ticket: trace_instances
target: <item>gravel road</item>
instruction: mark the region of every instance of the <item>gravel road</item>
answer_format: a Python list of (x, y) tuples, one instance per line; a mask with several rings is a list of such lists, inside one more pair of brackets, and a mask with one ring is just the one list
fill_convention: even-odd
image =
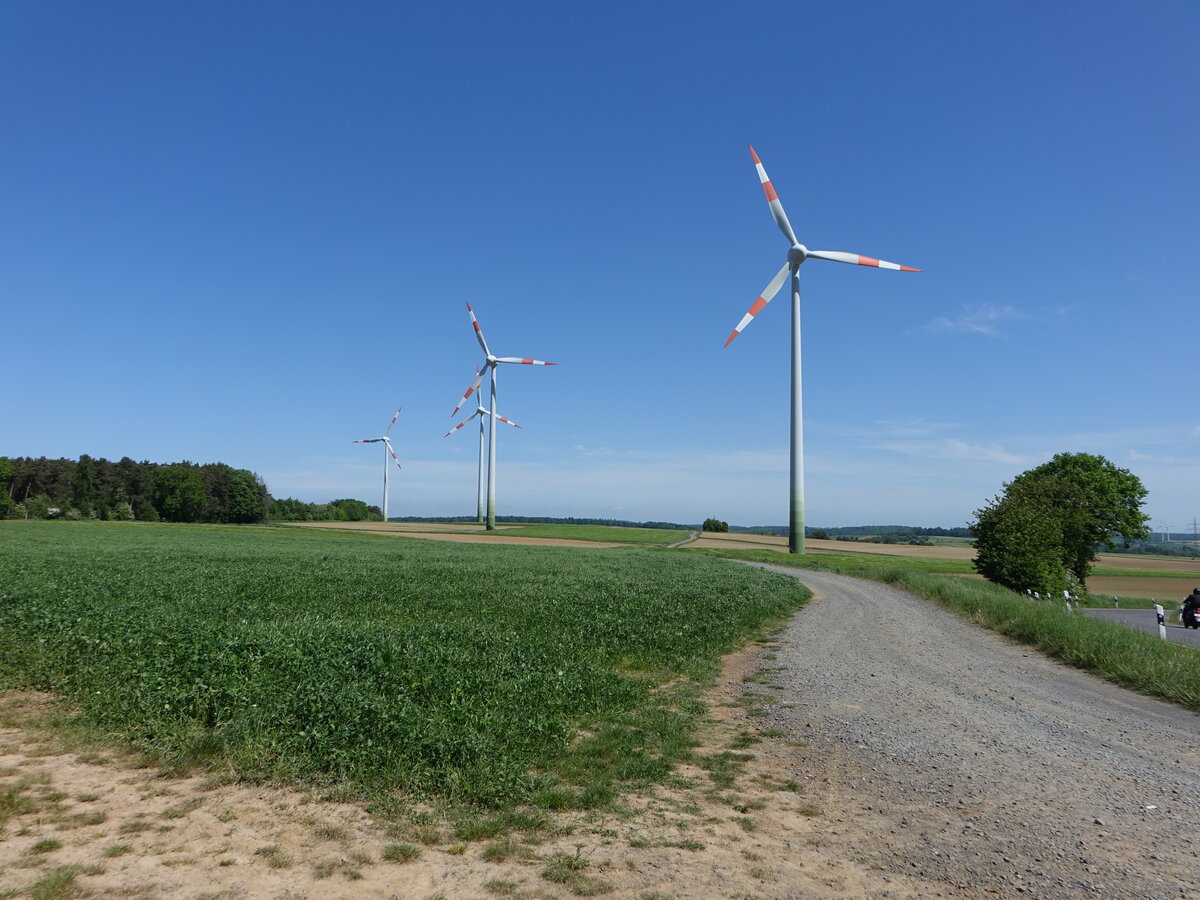
[(806, 794), (823, 809), (833, 848), (876, 868), (923, 880), (929, 897), (1150, 898), (1200, 897), (1200, 716), (1102, 682), (969, 624), (933, 604), (882, 584), (842, 576), (762, 565), (767, 569), (796, 577), (814, 590), (814, 601), (788, 625), (774, 676), (788, 705), (772, 706), (763, 724), (809, 744), (792, 774), (807, 781)]

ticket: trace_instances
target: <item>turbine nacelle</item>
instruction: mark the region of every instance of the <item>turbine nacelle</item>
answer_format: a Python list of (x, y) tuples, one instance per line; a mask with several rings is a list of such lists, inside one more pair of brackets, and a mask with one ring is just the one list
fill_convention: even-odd
[(787, 256), (788, 262), (792, 267), (797, 267), (805, 261), (809, 254), (808, 248), (799, 242), (795, 242), (789, 250)]

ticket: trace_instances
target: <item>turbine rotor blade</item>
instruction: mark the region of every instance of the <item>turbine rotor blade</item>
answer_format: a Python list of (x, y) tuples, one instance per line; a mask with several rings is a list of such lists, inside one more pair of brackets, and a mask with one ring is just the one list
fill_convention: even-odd
[(398, 469), (403, 469), (391, 445), (390, 441), (386, 437), (381, 439), (384, 443), (389, 454), (390, 454)]
[(749, 310), (732, 332), (723, 346), (727, 347), (773, 298), (779, 291), (787, 277), (792, 266), (789, 261), (779, 270), (765, 289), (752, 305)]
[(455, 426), (443, 436), (445, 438), (462, 428), (472, 420), (480, 416), (482, 411), (481, 409), (477, 409), (474, 413)]
[(369, 439), (355, 440), (351, 442), (358, 443), (368, 443), (379, 442), (385, 439), (382, 438), (377, 438), (373, 439)]
[(526, 358), (507, 357), (503, 358), (496, 358), (496, 363), (505, 363), (529, 365), (551, 366), (557, 364), (553, 362), (549, 362)]
[(751, 145), (750, 151), (767, 200), (774, 218), (784, 235), (792, 245), (799, 243), (779, 199), (757, 154)]
[(862, 255), (838, 251), (817, 251), (811, 250), (807, 252), (807, 256), (850, 264), (903, 271), (918, 272), (922, 270)]
[(478, 373), (476, 377), (459, 401), (451, 414), (451, 418), (459, 411), (470, 396), (478, 388), (482, 381), (483, 377), (487, 370), (486, 364), (484, 369)]
[(397, 409), (385, 431), (385, 436), (390, 433), (391, 428), (393, 427), (398, 417), (402, 410), (402, 407)]
[(469, 303), (466, 303), (475, 334), (479, 343), (484, 351), (486, 356), (490, 358), (491, 354), (483, 334), (481, 328)]
[(498, 414), (495, 416), (498, 420), (517, 428), (523, 427), (509, 419)]

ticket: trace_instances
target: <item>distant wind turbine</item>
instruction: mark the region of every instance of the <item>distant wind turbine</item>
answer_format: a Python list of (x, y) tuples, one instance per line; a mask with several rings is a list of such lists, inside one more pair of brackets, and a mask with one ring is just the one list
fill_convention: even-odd
[(799, 243), (778, 197), (756, 152), (749, 148), (774, 219), (790, 245), (786, 261), (729, 336), (725, 343), (726, 348), (776, 295), (790, 271), (792, 292), (791, 449), (790, 482), (791, 490), (789, 537), (789, 552), (804, 553), (803, 434), (801, 365), (801, 337), (799, 283), (799, 267), (808, 257), (859, 265), (913, 272), (921, 270), (848, 252), (811, 250)]
[[(484, 418), (491, 415), (491, 411), (482, 405), (482, 392), (476, 393), (477, 401), (477, 409), (472, 415), (458, 424), (442, 437), (447, 437), (459, 430), (475, 418), (479, 418), (479, 441), (477, 487), (477, 523), (484, 524), (484, 452), (485, 430)], [(499, 420), (514, 427), (521, 428), (518, 424), (502, 416), (498, 416)]]
[(403, 408), (401, 407), (396, 411), (382, 436), (371, 439), (354, 440), (353, 443), (369, 443), (380, 442), (384, 443), (383, 472), (383, 503), (382, 507), (383, 519), (385, 523), (389, 520), (388, 499), (388, 481), (389, 469), (388, 456), (390, 455), (397, 468), (402, 468), (390, 443), (389, 434)]
[(451, 413), (452, 418), (470, 396), (480, 385), (484, 376), (490, 373), (490, 406), (488, 410), (489, 426), (487, 480), (487, 503), (486, 526), (488, 530), (495, 530), (495, 470), (496, 436), (495, 424), (498, 417), (496, 410), (496, 393), (497, 371), (499, 364), (536, 365), (540, 366), (555, 365), (555, 363), (526, 358), (508, 357), (496, 357), (491, 353), (471, 306), (467, 303), (467, 307), (476, 337), (485, 354), (485, 359), (481, 370)]

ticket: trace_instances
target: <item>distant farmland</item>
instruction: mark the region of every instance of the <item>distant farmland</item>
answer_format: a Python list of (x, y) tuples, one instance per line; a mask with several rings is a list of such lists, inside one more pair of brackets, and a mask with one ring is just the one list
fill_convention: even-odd
[[(1099, 598), (1115, 596), (1157, 600), (1175, 603), (1200, 583), (1200, 560), (1171, 557), (1113, 554), (1101, 554), (1093, 574), (1088, 580), (1088, 590)], [(887, 562), (879, 557), (893, 557), (896, 565), (977, 578), (970, 563), (975, 554), (974, 548), (961, 546), (923, 546), (808, 539), (805, 547), (818, 558), (825, 555), (874, 559), (875, 565), (886, 566)], [(786, 539), (772, 536), (707, 533), (688, 547), (720, 550), (765, 549), (787, 552)], [(936, 561), (947, 561), (943, 566)]]

